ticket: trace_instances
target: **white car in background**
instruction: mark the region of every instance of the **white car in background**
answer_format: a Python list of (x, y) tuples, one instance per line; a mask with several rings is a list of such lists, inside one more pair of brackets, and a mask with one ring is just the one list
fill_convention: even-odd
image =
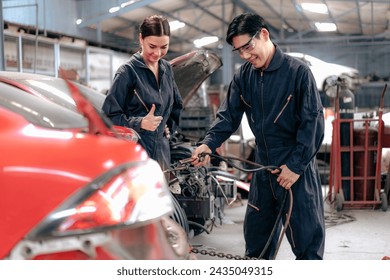
[(321, 91), (326, 91), (327, 87), (327, 82), (326, 82), (328, 78), (335, 80), (339, 77), (341, 78), (345, 78), (349, 89), (353, 91), (359, 84), (359, 73), (357, 69), (339, 64), (329, 63), (317, 58), (303, 53), (295, 52), (288, 52), (287, 54), (291, 56), (299, 59), (305, 62), (310, 68), (313, 74), (316, 81), (318, 90)]

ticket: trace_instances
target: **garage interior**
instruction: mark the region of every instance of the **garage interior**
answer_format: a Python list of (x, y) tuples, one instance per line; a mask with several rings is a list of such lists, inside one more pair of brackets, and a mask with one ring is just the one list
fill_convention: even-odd
[[(218, 88), (221, 84), (227, 86), (237, 63), (241, 63), (240, 58), (233, 55), (225, 41), (227, 25), (234, 16), (244, 12), (257, 12), (267, 19), (273, 40), (285, 51), (305, 53), (329, 62), (350, 66), (358, 69), (361, 77), (376, 81), (389, 79), (390, 73), (389, 41), (390, 25), (389, 4), (387, 0), (367, 1), (341, 1), (327, 0), (309, 2), (316, 4), (322, 4), (329, 10), (319, 13), (304, 10), (301, 4), (308, 1), (284, 0), (277, 1), (237, 0), (213, 0), (197, 1), (179, 0), (171, 1), (167, 0), (117, 1), (79, 0), (71, 1), (7, 0), (2, 2), (4, 29), (4, 67), (14, 70), (22, 68), (26, 71), (36, 71), (56, 75), (55, 67), (72, 68), (77, 70), (84, 81), (89, 84), (95, 80), (110, 80), (111, 76), (104, 73), (115, 71), (118, 64), (138, 50), (137, 30), (140, 22), (145, 16), (152, 14), (160, 14), (168, 17), (170, 21), (179, 22), (185, 26), (172, 32), (168, 59), (195, 49), (194, 40), (209, 37), (217, 41), (201, 47), (215, 52), (223, 59), (224, 65), (211, 79), (210, 84)], [(336, 31), (318, 32), (315, 23), (328, 23), (338, 27)], [(112, 67), (96, 69), (95, 61), (101, 59), (97, 63), (112, 60)], [(16, 53), (21, 47), (25, 54)], [(21, 36), (23, 46), (18, 47)], [(100, 91), (105, 88), (96, 86)]]
[[(330, 197), (334, 204), (326, 203), (327, 243), (325, 250), (325, 260), (374, 260), (390, 254), (390, 232), (388, 204), (390, 198), (388, 177), (390, 157), (390, 89), (383, 91), (390, 79), (390, 0), (358, 1), (354, 0), (141, 0), (0, 0), (2, 27), (0, 31), (3, 38), (0, 47), (0, 70), (42, 74), (58, 78), (60, 67), (73, 73), (75, 79), (102, 93), (106, 93), (110, 86), (116, 69), (138, 50), (138, 26), (144, 17), (155, 14), (165, 15), (172, 24), (178, 24), (178, 29), (172, 31), (167, 59), (172, 59), (195, 50), (203, 50), (215, 53), (222, 61), (222, 66), (208, 78), (194, 95), (184, 116), (195, 117), (202, 124), (195, 131), (200, 139), (206, 131), (220, 102), (224, 98), (228, 86), (235, 71), (243, 61), (231, 52), (231, 47), (225, 41), (225, 34), (229, 23), (235, 16), (245, 12), (257, 13), (264, 17), (270, 28), (272, 40), (286, 52), (305, 54), (326, 62), (349, 67), (358, 70), (358, 85), (347, 90), (353, 94), (355, 119), (366, 119), (379, 126), (378, 118), (384, 121), (384, 125), (368, 146), (368, 155), (361, 160), (374, 168), (373, 174), (364, 173), (368, 181), (367, 185), (375, 184), (375, 191), (384, 192), (384, 197), (372, 190), (371, 198), (364, 198), (364, 203), (351, 208), (348, 204), (343, 205), (345, 198)], [(224, 216), (211, 232), (198, 235), (188, 241), (196, 248), (239, 255), (244, 253), (242, 226), (245, 210), (245, 197), (242, 193), (242, 198), (231, 202), (225, 209)], [(340, 156), (342, 151), (341, 145), (332, 148), (332, 123), (334, 115), (329, 118), (330, 129), (328, 135), (330, 142), (324, 143), (318, 157), (324, 175), (323, 182), (324, 197), (328, 197), (328, 191), (341, 188), (342, 175), (332, 175), (332, 168), (342, 168), (330, 158), (332, 152)], [(226, 154), (243, 158), (247, 158), (251, 149), (251, 137), (244, 124), (224, 146)], [(319, 89), (324, 106), (334, 113), (336, 100), (335, 96), (328, 93), (322, 85)], [(282, 247), (278, 259), (294, 259), (287, 248)], [(199, 259), (216, 259), (217, 257), (207, 254), (198, 255)], [(211, 43), (199, 45), (201, 38), (211, 39)], [(329, 181), (329, 176), (335, 180), (340, 180), (336, 184)], [(313, 7), (324, 9), (314, 12)], [(329, 28), (321, 32), (322, 27)], [(289, 246), (286, 240), (283, 246)]]

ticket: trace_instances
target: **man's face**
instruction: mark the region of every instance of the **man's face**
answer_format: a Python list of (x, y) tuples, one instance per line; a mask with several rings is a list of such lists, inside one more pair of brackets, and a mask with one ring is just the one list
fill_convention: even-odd
[(252, 36), (249, 34), (238, 35), (234, 37), (232, 41), (234, 49), (234, 51), (238, 53), (242, 59), (249, 61), (255, 68), (260, 68), (264, 67), (269, 59), (269, 54), (266, 47), (264, 34), (269, 34), (263, 31), (266, 29), (262, 29)]

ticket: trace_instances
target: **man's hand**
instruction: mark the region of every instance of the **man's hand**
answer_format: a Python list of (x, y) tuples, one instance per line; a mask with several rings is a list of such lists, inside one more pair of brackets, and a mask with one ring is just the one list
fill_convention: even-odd
[(155, 108), (155, 104), (153, 104), (151, 109), (147, 115), (142, 119), (141, 124), (141, 128), (150, 131), (154, 131), (157, 129), (161, 122), (163, 118), (160, 116), (154, 116)]
[(203, 166), (207, 165), (210, 161), (210, 156), (208, 155), (200, 156), (200, 154), (205, 153), (210, 153), (212, 152), (210, 148), (207, 145), (203, 144), (201, 145), (195, 149), (192, 155), (192, 160), (193, 158), (192, 164), (195, 166)]
[(300, 175), (297, 174), (291, 171), (286, 165), (283, 165), (279, 168), (281, 168), (281, 172), (278, 168), (270, 172), (273, 174), (279, 174), (278, 179), (277, 177), (277, 182), (283, 187), (287, 190), (291, 188), (294, 183), (299, 179)]

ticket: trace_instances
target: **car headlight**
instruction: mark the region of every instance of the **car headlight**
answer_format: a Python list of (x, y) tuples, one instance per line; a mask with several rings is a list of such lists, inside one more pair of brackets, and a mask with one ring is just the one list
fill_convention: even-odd
[(160, 167), (156, 161), (152, 160), (138, 162), (125, 164), (110, 171), (101, 176), (70, 198), (64, 204), (54, 211), (26, 237), (31, 240), (54, 237), (102, 231), (108, 228), (142, 224), (160, 217), (172, 212), (173, 208), (166, 182)]

